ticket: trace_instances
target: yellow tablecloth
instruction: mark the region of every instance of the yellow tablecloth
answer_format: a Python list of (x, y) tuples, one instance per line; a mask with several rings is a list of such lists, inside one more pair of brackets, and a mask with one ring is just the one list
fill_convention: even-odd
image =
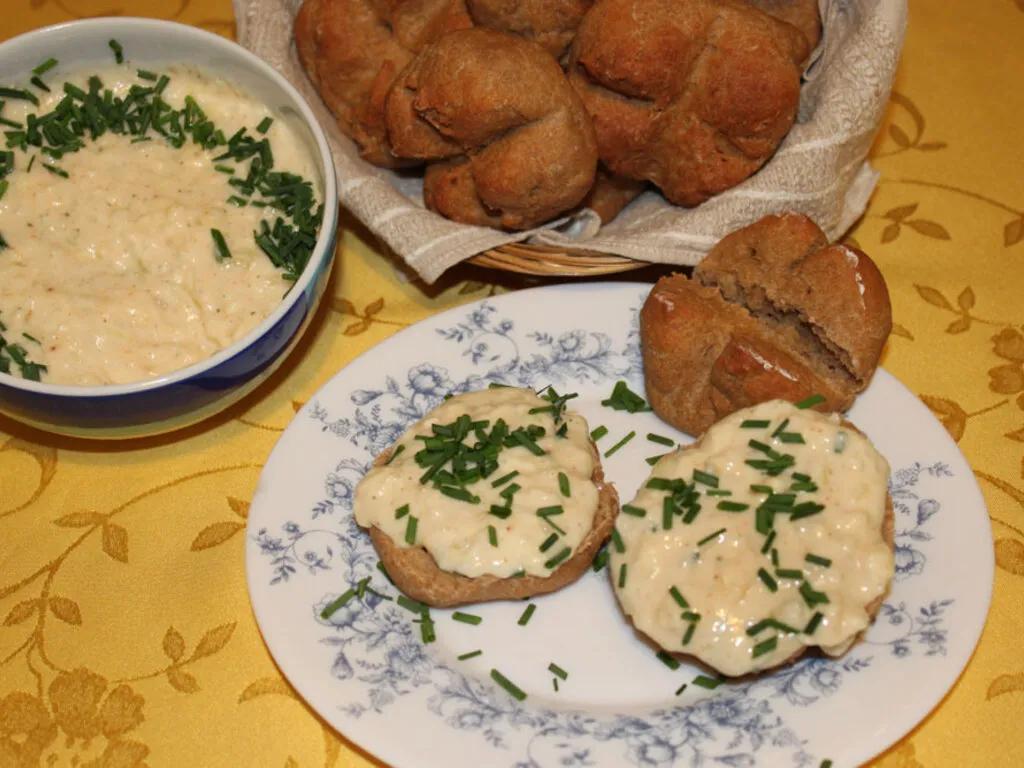
[[(524, 284), (499, 273), (460, 268), (432, 287), (410, 281), (358, 224), (346, 217), (335, 276), (308, 339), (270, 382), (219, 419), (181, 434), (113, 447), (52, 438), (0, 419), (0, 766), (367, 766), (376, 762), (327, 728), (282, 680), (262, 641), (249, 608), (243, 571), (244, 518), (262, 464), (295, 410), (343, 365), (396, 330), (450, 306)], [(1024, 429), (1024, 145), (1019, 137), (1024, 115), (1024, 5), (1018, 0), (985, 0), (968, 4), (911, 0), (909, 33), (890, 108), (872, 155), (883, 178), (865, 216), (850, 236), (879, 263), (890, 285), (896, 324), (883, 364), (934, 409), (970, 460), (990, 508), (998, 563), (990, 619), (974, 658), (950, 694), (922, 724), (877, 761), (878, 766), (1024, 766)], [(174, 18), (230, 36), (233, 25), (229, 0), (2, 0), (0, 38), (70, 18), (115, 13)]]

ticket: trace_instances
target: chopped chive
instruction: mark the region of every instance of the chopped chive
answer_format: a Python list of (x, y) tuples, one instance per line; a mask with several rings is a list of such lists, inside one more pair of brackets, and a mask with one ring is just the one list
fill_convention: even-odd
[(659, 454), (650, 456), (645, 459), (645, 461), (648, 465), (653, 466), (659, 462), (663, 457), (670, 454), (666, 453), (664, 454)]
[(148, 81), (155, 81), (158, 79), (158, 75), (152, 71), (141, 69), (137, 69), (137, 75), (140, 79)]
[(806, 409), (811, 408), (814, 406), (825, 402), (825, 397), (820, 394), (814, 394), (794, 404), (797, 409)]
[(819, 556), (809, 552), (805, 557), (805, 561), (814, 564), (819, 565), (826, 568), (830, 567), (832, 563), (831, 559)]
[(505, 487), (499, 494), (504, 498), (509, 499), (516, 493), (521, 490), (521, 486), (516, 483), (512, 483), (512, 484)]
[(423, 614), (428, 610), (427, 606), (410, 598), (403, 594), (400, 594), (397, 599), (397, 604), (410, 612), (417, 614)]
[(770, 553), (770, 557), (773, 567), (778, 567), (779, 563), (779, 559), (778, 550), (773, 547)]
[(488, 513), (501, 519), (506, 519), (511, 515), (512, 511), (510, 506), (491, 505)]
[(32, 71), (32, 73), (37, 76), (44, 74), (54, 67), (58, 65), (58, 60), (51, 57), (37, 66)]
[(8, 189), (9, 183), (7, 180), (0, 180), (0, 199), (2, 199), (7, 189)]
[(31, 84), (40, 90), (47, 92), (51, 90), (41, 78), (37, 76), (33, 76), (30, 80)]
[(570, 556), (572, 551), (571, 547), (564, 547), (560, 552), (548, 560), (544, 564), (545, 568), (549, 569), (553, 569)]
[(488, 538), (489, 542), (492, 547), (498, 547), (497, 529), (492, 525), (488, 525)]
[(810, 635), (814, 633), (824, 618), (822, 612), (816, 612), (809, 621), (804, 630), (804, 633)]
[(677, 688), (674, 695), (677, 696), (684, 692), (688, 685), (687, 683), (682, 683), (679, 688)]
[(43, 166), (46, 170), (52, 174), (66, 179), (69, 178), (68, 172), (61, 168), (44, 163)]
[(764, 568), (760, 568), (757, 573), (757, 574), (760, 579), (771, 592), (777, 592), (778, 586), (776, 581)]
[(666, 446), (670, 447), (675, 445), (675, 441), (670, 438), (653, 433), (647, 433), (646, 438), (649, 441)]
[(778, 439), (783, 443), (788, 444), (804, 444), (805, 441), (801, 433), (787, 432), (783, 432), (778, 435)]
[(721, 528), (717, 530), (698, 541), (698, 546), (702, 546), (707, 543), (717, 538), (721, 534), (726, 532), (726, 528)]
[(244, 198), (240, 197), (236, 195), (232, 195), (227, 198), (227, 202), (231, 203), (237, 207), (244, 207), (248, 205), (248, 201)]
[(490, 672), (491, 678), (502, 688), (514, 698), (519, 701), (524, 701), (528, 695), (497, 670), (492, 668)]
[(718, 502), (717, 507), (719, 510), (731, 512), (736, 512), (748, 510), (749, 505), (745, 503), (724, 500)]
[(336, 612), (346, 605), (356, 594), (356, 588), (350, 588), (340, 596), (324, 607), (320, 614), (321, 619), (328, 619)]
[(267, 133), (273, 122), (273, 117), (267, 116), (258, 124), (256, 129), (259, 133), (263, 134)]
[(26, 339), (38, 345), (41, 345), (41, 343), (38, 339), (31, 335), (26, 332), (22, 332), (22, 336)]
[(604, 425), (600, 425), (590, 432), (590, 436), (593, 441), (598, 441), (608, 433), (608, 429)]
[(5, 98), (28, 101), (37, 107), (39, 104), (39, 100), (34, 94), (27, 90), (7, 87), (0, 87), (0, 98)]
[(752, 439), (748, 441), (748, 446), (771, 457), (777, 454), (771, 446), (757, 440)]
[(705, 495), (713, 497), (723, 497), (732, 495), (732, 491), (728, 489), (723, 489), (713, 488), (705, 491)]
[(601, 571), (607, 564), (609, 558), (609, 554), (606, 547), (602, 547), (595, 556), (592, 562), (592, 569), (595, 573)]
[(532, 617), (536, 609), (536, 605), (530, 602), (517, 621), (518, 626), (526, 626)]
[(482, 650), (476, 649), (478, 650), (471, 651), (458, 656), (456, 660), (462, 661), (470, 659), (482, 655)]
[(410, 508), (409, 504), (404, 504), (394, 510), (395, 519), (400, 519), (410, 513)]
[(803, 580), (803, 572), (799, 569), (788, 569), (776, 568), (775, 575), (780, 578), (799, 580)]
[(776, 537), (776, 531), (772, 530), (768, 535), (760, 551), (762, 554), (766, 554), (771, 548), (774, 541)]
[(495, 488), (499, 487), (519, 475), (519, 470), (515, 470), (495, 480), (490, 485)]
[(693, 469), (693, 481), (714, 488), (718, 488), (719, 484), (719, 478), (713, 474), (696, 469)]
[(617, 528), (613, 528), (611, 537), (613, 545), (617, 553), (622, 554), (625, 552), (625, 545)]
[(558, 692), (559, 688), (558, 679), (556, 678), (552, 678), (552, 685), (554, 692)]
[(774, 490), (771, 486), (760, 484), (753, 484), (749, 486), (750, 490), (759, 493), (763, 493), (772, 494)]
[(809, 607), (813, 607), (818, 604), (828, 604), (830, 601), (826, 594), (822, 592), (813, 589), (808, 581), (803, 581), (800, 586), (799, 591), (805, 602)]
[(812, 478), (808, 475), (801, 473), (793, 472), (791, 476), (795, 480), (803, 482), (811, 482)]
[(683, 596), (676, 586), (672, 586), (669, 590), (669, 593), (677, 604), (684, 610), (690, 608), (688, 601)]
[(824, 505), (812, 502), (804, 502), (794, 506), (790, 518), (791, 521), (796, 520), (815, 515), (824, 510)]
[(723, 680), (720, 678), (713, 678), (703, 675), (699, 675), (693, 679), (692, 683), (700, 687), (710, 690), (714, 690), (722, 684)]
[(831, 759), (824, 759), (820, 764), (819, 768), (832, 768), (833, 762)]
[(404, 539), (407, 544), (412, 545), (416, 545), (416, 539), (418, 520), (415, 516), (409, 515), (407, 522)]
[(482, 622), (482, 618), (480, 616), (459, 611), (455, 611), (451, 616), (452, 619), (459, 622), (474, 625), (478, 625)]
[(568, 674), (566, 671), (553, 662), (549, 664), (548, 669), (551, 673), (555, 675), (564, 681), (568, 678)]
[(214, 169), (218, 172), (230, 175), (234, 173), (234, 169), (232, 167), (220, 164), (214, 165)]
[(565, 497), (571, 497), (571, 490), (569, 478), (564, 472), (559, 472), (558, 477), (559, 487), (561, 495)]
[(558, 539), (558, 533), (551, 533), (544, 541), (539, 547), (539, 551), (546, 552)]
[(685, 621), (694, 623), (699, 622), (701, 618), (701, 614), (691, 611), (686, 611), (681, 614), (681, 618)]
[(117, 40), (113, 39), (108, 41), (108, 45), (115, 55), (115, 63), (120, 64), (124, 62), (123, 48)]
[(740, 427), (745, 429), (766, 428), (771, 425), (769, 420), (751, 419), (741, 421)]
[(680, 662), (673, 656), (662, 650), (657, 653), (656, 657), (671, 670), (675, 670), (679, 668)]
[(682, 645), (688, 645), (692, 639), (697, 627), (697, 622), (692, 622), (688, 627), (682, 638)]
[(615, 410), (624, 410), (630, 413), (642, 412), (651, 410), (646, 401), (640, 396), (631, 390), (629, 388), (625, 381), (620, 380), (616, 383), (610, 396), (601, 402), (602, 405), (609, 407)]
[(772, 431), (771, 435), (773, 438), (778, 436), (783, 433), (785, 429), (788, 425), (790, 420), (789, 418), (785, 418), (779, 425), (776, 429)]
[(443, 485), (438, 489), (442, 494), (454, 499), (468, 503), (477, 504), (480, 502), (480, 497), (473, 494), (464, 488), (456, 486)]
[(630, 431), (627, 435), (609, 449), (603, 454), (606, 459), (618, 451), (622, 447), (632, 440), (636, 435), (635, 431)]
[(393, 585), (394, 583), (387, 571), (382, 562), (378, 561), (376, 567), (385, 577), (388, 581), (390, 583)]
[(215, 228), (211, 228), (210, 232), (215, 245), (217, 262), (221, 262), (232, 257), (224, 237), (220, 230)]
[(637, 517), (642, 517), (646, 516), (646, 510), (636, 506), (628, 504), (623, 504), (620, 510), (625, 514)]
[(627, 564), (623, 562), (620, 566), (618, 580), (618, 588), (624, 588), (626, 584), (627, 578)]
[(761, 642), (760, 642), (753, 646), (752, 651), (752, 658), (757, 658), (760, 656), (775, 650), (777, 646), (777, 636), (773, 636)]
[(403, 443), (394, 450), (385, 462), (385, 466), (388, 465), (394, 461), (394, 459), (404, 451), (406, 447)]

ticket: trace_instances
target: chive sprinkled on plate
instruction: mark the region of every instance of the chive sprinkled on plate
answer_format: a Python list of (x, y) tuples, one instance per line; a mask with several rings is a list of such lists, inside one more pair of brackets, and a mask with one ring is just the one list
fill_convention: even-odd
[(679, 660), (665, 651), (657, 651), (656, 657), (670, 669), (675, 670), (679, 668), (680, 664)]
[(670, 438), (654, 433), (647, 433), (646, 438), (649, 441), (662, 445), (671, 447), (675, 445), (675, 441)]
[(602, 405), (609, 407), (615, 410), (622, 410), (632, 413), (642, 412), (651, 410), (646, 401), (639, 395), (631, 390), (628, 386), (625, 381), (619, 380), (616, 383), (610, 396), (601, 402)]
[(598, 441), (608, 433), (608, 429), (605, 425), (600, 425), (591, 431), (590, 436), (593, 441)]
[(688, 686), (688, 683), (682, 683), (676, 690), (674, 694), (676, 696), (678, 696), (685, 691)]
[(403, 594), (400, 594), (396, 601), (398, 605), (411, 612), (417, 614), (423, 614), (428, 610), (426, 605), (412, 599)]
[(457, 660), (462, 661), (477, 657), (483, 654), (483, 650), (477, 649), (457, 656)]
[(478, 625), (484, 620), (480, 616), (460, 611), (455, 611), (451, 616), (452, 619), (459, 622), (474, 625)]
[(490, 677), (502, 688), (514, 698), (519, 701), (523, 701), (527, 698), (527, 694), (496, 669), (491, 668)]
[(533, 603), (529, 603), (520, 616), (517, 622), (518, 626), (526, 626), (531, 619), (536, 609), (536, 605)]
[(713, 690), (722, 685), (723, 679), (719, 678), (714, 678), (703, 675), (697, 675), (691, 682), (695, 685), (709, 690)]
[(631, 431), (610, 448), (603, 454), (606, 459), (616, 453), (621, 448), (632, 440), (636, 435), (636, 431)]

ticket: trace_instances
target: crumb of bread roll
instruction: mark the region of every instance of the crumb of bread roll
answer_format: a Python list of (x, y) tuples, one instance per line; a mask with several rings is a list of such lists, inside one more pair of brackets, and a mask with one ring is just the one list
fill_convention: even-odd
[(581, 577), (610, 533), (619, 507), (613, 486), (606, 482), (585, 419), (567, 410), (555, 394), (543, 399), (529, 390), (503, 387), (460, 394), (444, 402), (409, 430), (378, 459), (356, 489), (354, 508), (356, 522), (367, 529), (387, 574), (404, 593), (425, 604), (442, 607), (492, 600), (515, 599), (553, 592)]
[(678, 274), (658, 280), (641, 310), (640, 325), (646, 389), (651, 406), (662, 419), (694, 436), (736, 409), (777, 397), (795, 402), (814, 394), (823, 396), (822, 411), (845, 411), (870, 382), (892, 325), (890, 298), (883, 278), (869, 256), (853, 248), (828, 244), (825, 236), (811, 220), (797, 213), (764, 218), (725, 237), (695, 269), (692, 279)]
[(767, 670), (792, 660), (812, 646), (840, 656), (861, 636), (879, 610), (894, 572), (892, 504), (888, 494), (889, 465), (865, 436), (835, 414), (823, 414), (781, 401), (772, 401), (734, 413), (711, 427), (697, 443), (663, 456), (616, 524), (623, 547), (611, 549), (610, 570), (619, 603), (636, 628), (667, 652), (692, 656), (730, 677)]

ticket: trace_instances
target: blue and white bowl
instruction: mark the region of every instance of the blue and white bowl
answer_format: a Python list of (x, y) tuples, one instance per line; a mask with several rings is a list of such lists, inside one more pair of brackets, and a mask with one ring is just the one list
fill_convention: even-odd
[(270, 65), (236, 44), (201, 29), (171, 22), (137, 18), (106, 18), (72, 22), (36, 30), (0, 44), (0, 82), (19, 81), (34, 67), (51, 56), (59, 60), (62, 69), (79, 69), (110, 64), (109, 40), (118, 39), (133, 65), (144, 66), (182, 62), (235, 83), (282, 114), (293, 118), (317, 163), (324, 204), (324, 220), (308, 265), (278, 307), (245, 337), (209, 358), (156, 379), (126, 385), (72, 386), (36, 382), (0, 373), (0, 413), (47, 431), (80, 436), (105, 438), (134, 437), (170, 431), (200, 421), (228, 407), (254, 389), (280, 365), (306, 329), (323, 294), (333, 260), (338, 220), (338, 203), (335, 173), (325, 136), (303, 97)]

